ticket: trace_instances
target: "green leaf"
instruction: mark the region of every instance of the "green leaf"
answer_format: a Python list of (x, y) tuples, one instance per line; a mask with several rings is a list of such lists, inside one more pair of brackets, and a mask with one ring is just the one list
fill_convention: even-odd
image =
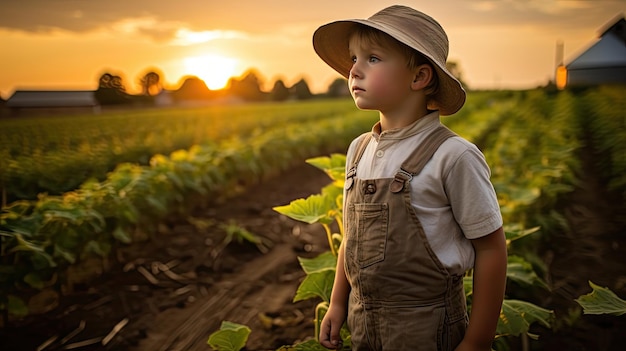
[(507, 273), (507, 278), (516, 282), (522, 284), (530, 286), (537, 285), (549, 290), (548, 286), (536, 273), (533, 268), (531, 264), (523, 258), (515, 255), (508, 256)]
[(184, 187), (184, 183), (182, 179), (174, 172), (167, 172), (165, 173), (169, 180), (179, 189), (183, 189)]
[(345, 154), (334, 153), (330, 155), (330, 157), (326, 156), (316, 157), (307, 159), (306, 162), (324, 171), (331, 169), (341, 168), (345, 169), (346, 158)]
[(24, 317), (28, 315), (29, 311), (25, 301), (20, 298), (13, 295), (8, 295), (8, 308), (9, 314), (20, 317)]
[(305, 273), (310, 274), (312, 273), (330, 269), (334, 270), (336, 268), (337, 258), (329, 251), (327, 251), (312, 259), (298, 257), (301, 266)]
[(74, 264), (76, 261), (76, 255), (71, 252), (67, 250), (66, 250), (58, 245), (54, 245), (54, 256), (57, 257), (61, 257), (71, 264)]
[(9, 204), (8, 204), (2, 208), (2, 212), (0, 215), (0, 219), (4, 220), (5, 219), (15, 219), (25, 215), (32, 209), (33, 205), (32, 201), (25, 200), (18, 200), (14, 202)]
[(209, 336), (207, 343), (213, 350), (224, 351), (238, 351), (245, 347), (246, 343), (251, 332), (250, 327), (227, 321), (223, 321), (221, 325), (220, 330), (213, 333)]
[(607, 314), (619, 316), (626, 313), (626, 301), (621, 299), (609, 289), (605, 287), (601, 287), (589, 281), (589, 285), (593, 289), (591, 293), (581, 296), (575, 300), (583, 309), (584, 314)]
[(27, 252), (32, 255), (30, 258), (34, 266), (37, 265), (34, 268), (38, 269), (50, 267), (56, 267), (56, 263), (52, 256), (45, 252), (43, 247), (24, 239), (21, 234), (16, 234), (15, 237), (17, 240), (18, 244), (7, 251), (11, 253), (21, 251)]
[(223, 224), (220, 226), (226, 233), (226, 237), (223, 241), (230, 243), (234, 238), (238, 243), (249, 242), (255, 244), (261, 244), (261, 239), (253, 233), (242, 227), (233, 221), (232, 221), (227, 224)]
[(345, 179), (345, 172), (346, 154), (333, 154), (329, 157), (319, 157), (308, 159), (307, 158), (306, 162), (322, 170), (333, 180), (334, 184), (343, 189), (343, 183)]
[(122, 210), (121, 211), (121, 217), (122, 217), (132, 223), (137, 223), (139, 216), (139, 214), (135, 207), (131, 205), (127, 204), (127, 206)]
[(29, 241), (24, 238), (23, 235), (19, 234), (15, 234), (14, 236), (17, 241), (18, 244), (9, 250), (9, 252), (24, 251), (38, 252), (42, 254), (45, 254), (44, 249), (43, 247), (35, 243)]
[(93, 240), (91, 240), (85, 245), (84, 252), (89, 253), (94, 253), (102, 257), (106, 257), (110, 252), (111, 250), (111, 246), (107, 243), (100, 243)]
[(39, 215), (31, 215), (31, 216), (19, 218), (17, 221), (11, 221), (11, 224), (5, 225), (6, 229), (10, 230), (10, 232), (5, 232), (10, 236), (18, 234), (22, 235), (26, 237), (32, 237), (36, 235), (41, 227), (42, 223), (43, 217)]
[(551, 323), (554, 319), (554, 312), (540, 307), (528, 302), (517, 300), (507, 300), (505, 299), (503, 303), (501, 314), (497, 327), (497, 334), (503, 336), (509, 335), (518, 336), (524, 333), (528, 333), (529, 328), (532, 323), (537, 322), (548, 328), (551, 328)]
[(23, 281), (32, 287), (40, 290), (44, 288), (46, 283), (41, 277), (39, 273), (35, 272), (30, 272), (24, 276)]
[(527, 229), (521, 228), (516, 227), (518, 226), (507, 226), (505, 229), (506, 241), (511, 242), (517, 240), (531, 234), (535, 233), (539, 231), (540, 227), (535, 227)]
[[(330, 184), (323, 188), (322, 187), (321, 193), (322, 195), (330, 198), (333, 199), (338, 199), (343, 197), (343, 186), (340, 187), (334, 184)], [(336, 205), (335, 203), (336, 210), (341, 210), (343, 205), (342, 201), (338, 201), (336, 200)]]
[(166, 213), (167, 211), (167, 207), (166, 200), (162, 198), (158, 198), (152, 195), (149, 195), (145, 197), (145, 201), (154, 209), (159, 213)]
[(519, 206), (523, 206), (531, 204), (540, 196), (541, 192), (539, 188), (526, 187), (522, 186), (517, 186), (509, 184), (507, 185), (502, 185), (498, 190), (499, 192), (507, 195), (508, 199), (507, 204), (514, 207)]
[(128, 244), (132, 242), (132, 240), (129, 234), (122, 228), (118, 226), (113, 232), (113, 237), (119, 241), (123, 243)]
[(74, 209), (70, 210), (49, 210), (45, 211), (44, 216), (45, 219), (44, 223), (55, 221), (58, 221), (64, 219), (72, 223), (76, 223), (82, 220), (84, 214), (79, 210)]
[(328, 224), (332, 223), (334, 219), (329, 217), (329, 213), (335, 206), (335, 199), (328, 196), (318, 195), (312, 195), (305, 199), (299, 199), (292, 201), (289, 205), (279, 206), (272, 208), (276, 211), (293, 219), (310, 224), (316, 223), (318, 222)]
[(295, 302), (312, 298), (317, 297), (321, 298), (324, 302), (329, 302), (335, 275), (335, 270), (322, 270), (324, 271), (315, 272), (307, 275), (298, 288), (295, 296), (293, 300)]

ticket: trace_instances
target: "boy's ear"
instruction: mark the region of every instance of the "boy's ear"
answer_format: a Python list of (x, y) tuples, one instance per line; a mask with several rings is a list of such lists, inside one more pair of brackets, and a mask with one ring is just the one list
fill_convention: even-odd
[(434, 75), (433, 69), (430, 65), (426, 64), (422, 64), (415, 69), (413, 80), (410, 87), (414, 90), (420, 90), (426, 88), (430, 83), (433, 78), (433, 73)]

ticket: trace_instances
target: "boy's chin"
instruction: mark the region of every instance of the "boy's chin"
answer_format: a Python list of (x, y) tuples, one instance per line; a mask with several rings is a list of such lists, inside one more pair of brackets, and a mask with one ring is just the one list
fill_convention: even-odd
[(377, 110), (377, 108), (371, 104), (369, 104), (361, 100), (357, 99), (354, 100), (356, 107), (360, 110)]

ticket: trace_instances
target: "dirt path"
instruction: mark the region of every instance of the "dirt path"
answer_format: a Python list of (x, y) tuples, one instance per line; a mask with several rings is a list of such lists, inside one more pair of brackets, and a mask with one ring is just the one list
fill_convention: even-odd
[(296, 260), (296, 255), (290, 244), (280, 244), (267, 254), (261, 257), (248, 262), (235, 274), (214, 285), (206, 298), (180, 309), (169, 309), (151, 318), (151, 328), (147, 338), (140, 341), (137, 350), (153, 350), (157, 351), (176, 350), (207, 350), (206, 342), (211, 332), (219, 329), (222, 320), (235, 320), (246, 325), (251, 323), (253, 318), (267, 311), (267, 304), (276, 303), (276, 311), (287, 303), (293, 291), (291, 284), (279, 286), (272, 282), (269, 290), (263, 288), (268, 286), (264, 279), (276, 277), (276, 273)]
[[(209, 350), (207, 338), (225, 320), (248, 325), (252, 328), (247, 350), (270, 350), (313, 336), (312, 318), (314, 302), (291, 303), (297, 288), (304, 275), (297, 261), (296, 256), (312, 257), (327, 249), (323, 228), (294, 221), (278, 214), (271, 208), (316, 193), (331, 181), (326, 175), (312, 166), (304, 164), (258, 185), (237, 197), (194, 213), (191, 218), (177, 218), (162, 227), (160, 234), (149, 242), (138, 243), (123, 249), (111, 271), (89, 286), (78, 287), (71, 295), (65, 297), (57, 308), (45, 314), (18, 321), (0, 331), (0, 350), (111, 350), (122, 351)], [(262, 238), (263, 244), (260, 248), (248, 242), (223, 244), (226, 228), (242, 228)]]

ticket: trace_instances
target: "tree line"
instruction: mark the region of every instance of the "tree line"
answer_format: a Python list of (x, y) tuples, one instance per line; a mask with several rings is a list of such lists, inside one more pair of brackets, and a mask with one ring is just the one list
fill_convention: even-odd
[[(288, 87), (283, 80), (279, 79), (275, 81), (270, 91), (265, 91), (261, 88), (264, 83), (257, 72), (253, 69), (249, 70), (240, 77), (231, 77), (225, 88), (217, 90), (210, 90), (204, 81), (194, 75), (183, 78), (183, 82), (177, 90), (165, 90), (163, 84), (163, 76), (157, 69), (149, 69), (146, 73), (140, 76), (139, 81), (141, 88), (141, 94), (129, 94), (126, 89), (123, 80), (120, 76), (108, 72), (101, 75), (99, 79), (98, 86), (95, 96), (101, 105), (139, 104), (144, 105), (155, 104), (158, 94), (167, 93), (173, 102), (190, 101), (207, 101), (230, 97), (247, 101), (271, 101), (304, 100), (310, 99), (317, 96), (310, 91), (308, 84), (304, 78)], [(330, 84), (325, 92), (317, 95), (331, 98), (349, 96), (349, 92), (346, 80), (342, 78), (338, 78)], [(462, 82), (463, 86), (468, 88), (462, 78), (462, 73), (457, 62), (450, 61), (446, 64), (449, 71)]]
[[(267, 91), (262, 90), (263, 82), (256, 70), (249, 70), (240, 77), (231, 77), (225, 88), (217, 90), (210, 90), (204, 81), (195, 76), (184, 77), (182, 83), (177, 90), (166, 90), (163, 85), (163, 76), (156, 70), (149, 70), (138, 79), (142, 91), (138, 94), (129, 94), (121, 76), (106, 72), (99, 77), (97, 90), (94, 95), (101, 105), (117, 105), (132, 104), (151, 105), (155, 104), (160, 94), (168, 94), (172, 102), (193, 101), (209, 101), (224, 98), (234, 98), (246, 101), (271, 101), (304, 100), (313, 98), (317, 95), (312, 93), (307, 82), (304, 77), (289, 87), (281, 78), (275, 81), (271, 90)], [(332, 82), (325, 93), (319, 94), (328, 97), (349, 96), (346, 80), (341, 77)]]

